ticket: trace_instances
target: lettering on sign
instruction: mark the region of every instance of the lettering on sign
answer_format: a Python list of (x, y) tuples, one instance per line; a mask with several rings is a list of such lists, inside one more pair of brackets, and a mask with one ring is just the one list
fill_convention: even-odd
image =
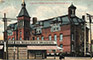
[[(15, 41), (15, 44), (56, 44), (54, 41)], [(14, 44), (13, 41), (8, 41), (8, 44)], [(21, 42), (22, 43), (20, 43), (20, 42)]]

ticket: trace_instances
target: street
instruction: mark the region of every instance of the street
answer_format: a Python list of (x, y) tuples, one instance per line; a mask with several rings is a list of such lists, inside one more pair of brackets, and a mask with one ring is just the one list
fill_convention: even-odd
[[(64, 57), (66, 58), (61, 60), (93, 60), (93, 58), (87, 57)], [(26, 59), (28, 60), (59, 60), (59, 57), (56, 57), (56, 59), (53, 58), (55, 57), (47, 57), (47, 59)], [(19, 59), (20, 60), (26, 60), (24, 59)], [(2, 60), (4, 59), (0, 59), (1, 60)], [(17, 59), (17, 60), (18, 60), (18, 59)]]
[[(64, 57), (66, 58), (61, 60), (93, 60), (93, 58), (87, 57)], [(53, 59), (53, 57), (49, 57), (46, 59), (44, 60), (59, 60), (59, 57), (56, 57), (56, 59)]]

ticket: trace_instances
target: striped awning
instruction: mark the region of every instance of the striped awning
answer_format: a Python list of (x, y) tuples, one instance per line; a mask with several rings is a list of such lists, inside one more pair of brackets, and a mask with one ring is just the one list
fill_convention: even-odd
[(30, 50), (59, 50), (58, 46), (27, 46), (27, 49)]

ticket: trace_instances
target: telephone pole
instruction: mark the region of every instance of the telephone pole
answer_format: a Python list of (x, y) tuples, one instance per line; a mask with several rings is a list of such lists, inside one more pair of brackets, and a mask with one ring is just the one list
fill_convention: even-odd
[(90, 56), (92, 59), (92, 36), (91, 25), (92, 21), (91, 17), (93, 17), (93, 16), (87, 13), (88, 18), (89, 16), (89, 20), (90, 32)]
[(4, 27), (4, 57), (3, 58), (7, 60), (8, 59), (7, 55), (8, 57), (7, 52), (8, 54), (7, 46), (8, 48), (7, 44), (8, 46), (7, 42), (8, 44), (7, 37), (7, 22), (6, 13), (4, 13), (4, 19), (3, 17)]

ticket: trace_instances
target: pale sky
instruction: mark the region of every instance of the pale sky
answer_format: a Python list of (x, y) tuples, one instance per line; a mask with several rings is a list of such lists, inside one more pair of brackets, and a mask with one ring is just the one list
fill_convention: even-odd
[[(42, 20), (50, 18), (64, 15), (68, 14), (68, 8), (71, 4), (72, 3), (77, 7), (76, 14), (78, 17), (82, 18), (82, 15), (86, 15), (86, 13), (88, 13), (92, 15), (93, 15), (93, 0), (25, 0), (26, 4), (26, 7), (28, 12), (31, 17), (37, 17), (38, 20)], [(3, 17), (3, 13), (6, 13), (7, 14), (7, 18), (16, 18), (21, 8), (22, 0), (0, 0), (0, 18), (4, 18)], [(4, 28), (3, 24), (2, 19), (0, 19), (0, 36), (1, 34), (0, 39), (3, 39), (3, 26)], [(16, 22), (17, 21), (11, 21), (13, 22), (8, 22), (8, 24)], [(92, 26), (92, 34), (93, 32), (93, 24)]]

